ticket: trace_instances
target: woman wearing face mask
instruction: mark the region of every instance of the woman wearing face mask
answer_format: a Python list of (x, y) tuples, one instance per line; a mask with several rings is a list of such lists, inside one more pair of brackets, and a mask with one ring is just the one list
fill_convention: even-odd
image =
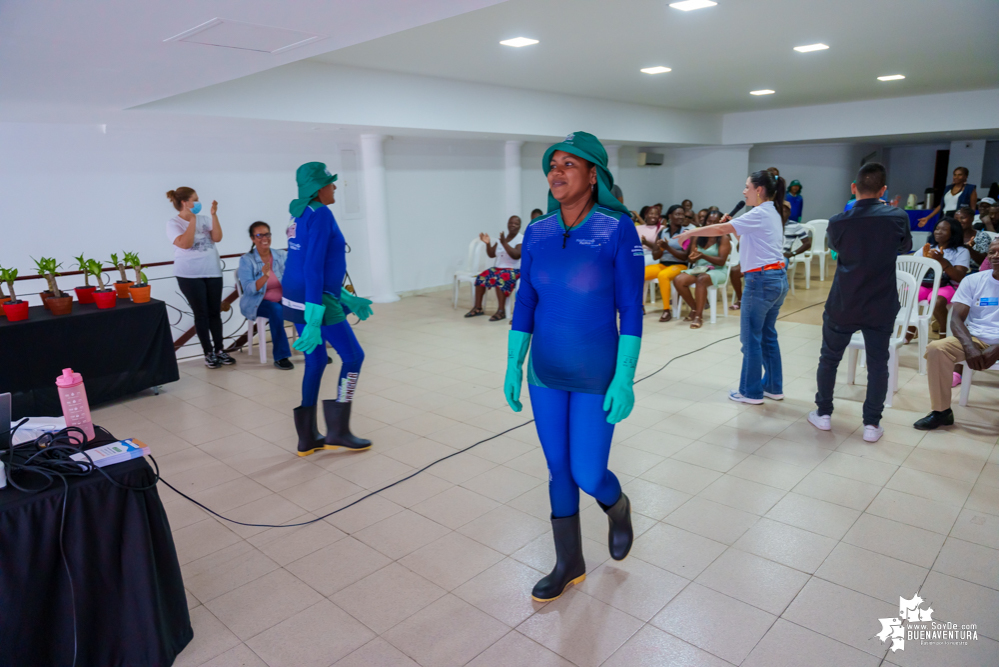
[(681, 243), (697, 236), (726, 236), (734, 232), (740, 236), (740, 261), (745, 281), (741, 309), (741, 336), (743, 359), (739, 389), (729, 392), (730, 400), (751, 404), (762, 404), (764, 397), (782, 401), (782, 367), (775, 323), (788, 289), (783, 243), (785, 182), (768, 171), (757, 171), (748, 177), (743, 194), (747, 205), (755, 208), (733, 220), (727, 214), (720, 224), (687, 230), (676, 238)]
[(291, 353), (284, 325), (281, 282), (287, 250), (271, 248), (272, 235), (268, 224), (259, 220), (250, 226), (249, 234), (253, 244), (249, 252), (241, 257), (237, 274), (242, 290), (240, 301), (240, 312), (250, 321), (263, 316), (269, 320), (273, 348), (274, 366), (282, 370), (290, 370), (295, 367), (290, 360)]
[(181, 291), (190, 305), (194, 318), (195, 328), (205, 356), (205, 365), (210, 368), (234, 364), (235, 360), (223, 350), (224, 340), (221, 316), (222, 284), (222, 271), (220, 257), (215, 244), (221, 241), (223, 234), (217, 214), (217, 201), (212, 202), (210, 216), (200, 214), (202, 207), (195, 190), (188, 187), (180, 187), (165, 194), (179, 214), (167, 221), (166, 231), (168, 239), (174, 246), (174, 273)]

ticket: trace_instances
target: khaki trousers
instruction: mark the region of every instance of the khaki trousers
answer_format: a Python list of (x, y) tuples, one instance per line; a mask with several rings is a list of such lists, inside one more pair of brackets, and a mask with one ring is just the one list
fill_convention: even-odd
[[(928, 380), (931, 402), (931, 411), (944, 411), (950, 409), (952, 396), (952, 381), (955, 364), (965, 361), (966, 356), (963, 346), (956, 337), (948, 337), (941, 340), (930, 342), (926, 352)], [(981, 350), (989, 347), (976, 337), (972, 337), (972, 341)]]

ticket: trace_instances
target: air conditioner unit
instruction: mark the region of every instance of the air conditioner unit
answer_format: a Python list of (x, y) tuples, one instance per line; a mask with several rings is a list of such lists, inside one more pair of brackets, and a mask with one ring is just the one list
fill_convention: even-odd
[(638, 162), (638, 166), (658, 166), (663, 164), (664, 159), (664, 155), (659, 153), (644, 152), (640, 152), (637, 154)]

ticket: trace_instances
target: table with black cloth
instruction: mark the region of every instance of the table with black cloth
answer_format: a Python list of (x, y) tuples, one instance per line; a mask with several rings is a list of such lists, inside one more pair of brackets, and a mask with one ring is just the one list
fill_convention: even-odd
[[(75, 607), (78, 645), (76, 664), (80, 667), (168, 667), (193, 638), (183, 581), (167, 517), (155, 487), (144, 492), (118, 488), (97, 471), (86, 476), (70, 478), (63, 535), (65, 554), (72, 576), (75, 605), (60, 550), (59, 535), (65, 487), (58, 478), (44, 491), (29, 494), (9, 486), (0, 490), (0, 667), (68, 667), (73, 662), (73, 611)], [(148, 487), (156, 477), (145, 457), (112, 465), (102, 469), (120, 484), (131, 487)], [(16, 478), (21, 486), (45, 484), (39, 476), (23, 473)]]
[(156, 299), (142, 305), (119, 298), (114, 308), (101, 310), (96, 305), (74, 302), (72, 314), (54, 316), (41, 306), (29, 308), (29, 320), (14, 322), (0, 317), (0, 393), (11, 392), (14, 420), (26, 416), (62, 416), (55, 380), (66, 367), (82, 374), (90, 405), (94, 406), (153, 387), (179, 380), (179, 374), (166, 305)]

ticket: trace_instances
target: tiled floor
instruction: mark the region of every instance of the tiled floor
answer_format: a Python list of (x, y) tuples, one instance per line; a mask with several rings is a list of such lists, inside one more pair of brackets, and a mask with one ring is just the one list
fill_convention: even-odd
[[(692, 351), (637, 387), (635, 412), (616, 431), (611, 463), (632, 500), (637, 538), (630, 558), (620, 563), (607, 559), (605, 516), (585, 495), (582, 516), (588, 579), (559, 600), (545, 605), (531, 602), (530, 588), (553, 565), (545, 462), (532, 424), (463, 452), (410, 480), (306, 527), (265, 529), (220, 522), (161, 485), (184, 574), (195, 637), (177, 665), (305, 667), (415, 666), (707, 666), (998, 665), (999, 649), (999, 377), (979, 374), (967, 408), (956, 408), (958, 426), (927, 434), (910, 428), (929, 408), (926, 381), (916, 374), (916, 345), (902, 349), (901, 389), (884, 417), (885, 437), (875, 446), (862, 442), (860, 416), (864, 386), (839, 385), (832, 432), (820, 433), (804, 421), (814, 394), (822, 307), (789, 314), (824, 297), (828, 281), (787, 300), (779, 327), (787, 399), (749, 407), (725, 399), (739, 372), (738, 320), (732, 316), (694, 332), (682, 323), (658, 324), (658, 312), (648, 314), (638, 378)], [(367, 355), (354, 408), (354, 431), (375, 441), (371, 452), (296, 457), (291, 411), (298, 403), (301, 368), (285, 373), (240, 354), (238, 366), (209, 371), (196, 363), (182, 363), (182, 379), (157, 396), (144, 396), (96, 411), (96, 420), (120, 437), (137, 436), (150, 444), (166, 480), (230, 518), (249, 523), (294, 523), (325, 515), (448, 454), (531, 419), (530, 408), (512, 414), (501, 395), (507, 325), (464, 320), (442, 292), (375, 307), (375, 316), (355, 328)], [(935, 619), (978, 624), (980, 638), (969, 646), (919, 647), (889, 654), (877, 637), (879, 618), (897, 616), (897, 599), (917, 591), (933, 605)], [(323, 387), (327, 398), (336, 390), (332, 376)]]

